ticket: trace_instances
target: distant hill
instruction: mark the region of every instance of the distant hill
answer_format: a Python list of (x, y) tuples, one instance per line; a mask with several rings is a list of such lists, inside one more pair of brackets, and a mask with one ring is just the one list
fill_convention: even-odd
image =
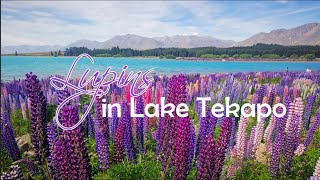
[(254, 35), (251, 37), (243, 41), (241, 41), (235, 44), (235, 46), (250, 46), (259, 43), (269, 44), (288, 45), (320, 45), (320, 23), (310, 23), (308, 24), (307, 24), (290, 29), (280, 29), (274, 30), (268, 33), (261, 33)]
[(52, 46), (48, 45), (38, 46), (27, 45), (15, 46), (9, 46), (1, 47), (1, 54), (14, 54), (16, 50), (19, 53), (24, 53), (47, 52), (51, 51), (64, 50), (69, 47), (86, 47), (90, 49), (105, 49), (117, 46), (121, 48), (128, 48), (140, 50), (159, 48), (186, 48), (209, 47), (217, 47), (250, 46), (260, 43), (268, 44), (289, 45), (320, 45), (320, 23), (310, 23), (290, 29), (280, 29), (274, 30), (268, 33), (261, 32), (243, 41), (237, 42), (230, 40), (224, 40), (209, 36), (191, 36), (181, 35), (158, 37), (146, 37), (130, 34), (114, 36), (113, 38), (105, 41), (79, 40), (65, 46), (57, 46), (59, 45)]
[(17, 51), (19, 53), (28, 53), (45, 52), (56, 51), (61, 50), (65, 50), (65, 48), (64, 46), (54, 45), (53, 46), (49, 45), (38, 45), (40, 46), (32, 45), (21, 45), (17, 46), (9, 46), (1, 47), (1, 54), (13, 54)]

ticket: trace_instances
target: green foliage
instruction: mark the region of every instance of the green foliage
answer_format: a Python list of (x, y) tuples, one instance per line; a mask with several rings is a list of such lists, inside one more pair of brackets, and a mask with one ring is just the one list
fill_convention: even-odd
[[(162, 178), (161, 177), (161, 163), (157, 161), (156, 162), (153, 158), (149, 159), (145, 159), (140, 155), (138, 155), (137, 160), (137, 164), (133, 164), (133, 163), (127, 161), (123, 161), (122, 163), (111, 165), (109, 169), (106, 171), (101, 171), (95, 175), (94, 174), (93, 179), (104, 179), (108, 180), (119, 179), (119, 180), (124, 179), (153, 179), (153, 180)], [(154, 154), (150, 155), (148, 156), (153, 156)]]
[(298, 59), (300, 57), (296, 54), (293, 54), (289, 57), (292, 59)]
[(259, 162), (251, 160), (247, 160), (244, 164), (244, 165), (240, 170), (235, 173), (235, 177), (234, 177), (231, 179), (238, 180), (266, 180), (270, 179), (268, 166)]
[(219, 57), (222, 58), (229, 58), (229, 55), (227, 54), (223, 54)]
[(125, 57), (121, 54), (117, 54), (113, 55), (114, 58), (123, 57)]
[(244, 59), (247, 58), (252, 58), (252, 54), (242, 54), (241, 53), (240, 58)]
[(55, 116), (57, 105), (48, 105), (47, 107), (46, 118), (47, 122), (50, 122), (53, 118)]
[(276, 54), (265, 54), (260, 57), (262, 58), (267, 58), (272, 59), (276, 59), (280, 58), (280, 55)]
[[(211, 58), (215, 58), (221, 55), (226, 54), (230, 57), (236, 54), (241, 54), (239, 58), (250, 58), (258, 56), (265, 54), (275, 54), (280, 56), (289, 57), (294, 54), (298, 56), (303, 56), (303, 57), (307, 54), (313, 54), (317, 57), (320, 57), (320, 46), (284, 46), (278, 45), (258, 44), (255, 45), (246, 47), (237, 47), (219, 48), (213, 47), (185, 48), (160, 48), (145, 50), (137, 50), (126, 48), (113, 47), (110, 49), (97, 49), (91, 50), (85, 47), (71, 47), (66, 49), (65, 54), (67, 56), (76, 56), (82, 53), (87, 53), (93, 56), (100, 54), (109, 54), (113, 56), (119, 54), (123, 57), (140, 56), (159, 56), (163, 58), (167, 55), (172, 55), (176, 57), (194, 57)], [(213, 57), (210, 55), (216, 55)], [(209, 54), (209, 57), (206, 56)]]
[(241, 56), (239, 54), (235, 54), (231, 57), (235, 58), (239, 58)]
[(12, 161), (6, 150), (3, 148), (1, 144), (0, 145), (0, 155), (1, 159), (0, 164), (0, 168), (1, 172), (3, 172), (7, 170), (10, 165), (11, 165)]
[(201, 55), (200, 58), (220, 58), (220, 56), (219, 55), (209, 54), (203, 54), (205, 55)]
[(19, 137), (28, 133), (30, 133), (30, 121), (28, 115), (30, 113), (26, 112), (27, 116), (27, 120), (23, 120), (22, 111), (20, 110), (16, 110), (12, 112), (11, 112), (10, 116), (13, 128), (14, 128), (16, 135), (16, 137)]
[(259, 79), (258, 82), (260, 84), (267, 84), (265, 83), (274, 84), (279, 84), (282, 78), (280, 77), (276, 77), (278, 78), (267, 78)]
[(218, 127), (217, 125), (214, 131), (214, 139), (217, 140), (218, 140), (218, 139), (220, 135), (221, 127), (220, 126)]
[(91, 170), (91, 175), (93, 175), (99, 173), (98, 156), (96, 152), (95, 151), (95, 146), (96, 144), (95, 139), (85, 139), (86, 149), (87, 147), (89, 158), (89, 163)]
[(103, 54), (97, 54), (96, 57), (112, 57), (112, 55), (107, 53)]
[(316, 58), (314, 54), (307, 54), (306, 56), (305, 54), (305, 59), (315, 59)]
[(308, 179), (313, 174), (315, 167), (317, 161), (320, 156), (320, 147), (315, 147), (310, 146), (301, 156), (294, 156), (293, 160), (291, 163), (290, 170), (287, 175), (283, 175), (283, 179), (293, 180), (296, 179), (296, 180)]
[(166, 57), (164, 58), (169, 59), (175, 59), (177, 57), (171, 54), (168, 54), (164, 56)]

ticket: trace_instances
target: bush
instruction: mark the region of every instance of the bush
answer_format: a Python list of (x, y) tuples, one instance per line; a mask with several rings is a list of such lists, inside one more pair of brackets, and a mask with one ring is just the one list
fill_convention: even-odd
[(166, 57), (164, 58), (169, 59), (173, 59), (177, 58), (173, 55), (169, 54), (164, 56)]
[(200, 58), (220, 58), (220, 56), (219, 55), (209, 54), (203, 54), (205, 55), (201, 55)]
[(229, 58), (229, 55), (227, 54), (223, 54), (219, 57), (222, 58)]
[(239, 58), (240, 57), (239, 54), (235, 54), (231, 57), (235, 58)]
[(305, 54), (305, 59), (315, 59), (316, 58), (314, 54), (307, 54), (306, 56)]
[(247, 58), (252, 58), (252, 55), (250, 54), (242, 54), (241, 53), (240, 58), (244, 58), (242, 59)]
[(280, 58), (280, 56), (276, 54), (265, 54), (260, 57), (262, 58), (267, 58), (272, 59), (276, 59)]

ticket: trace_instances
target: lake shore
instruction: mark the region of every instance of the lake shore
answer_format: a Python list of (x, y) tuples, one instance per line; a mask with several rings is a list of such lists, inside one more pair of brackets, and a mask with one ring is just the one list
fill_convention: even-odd
[[(176, 57), (176, 59), (174, 60), (183, 61), (206, 62), (271, 62), (269, 61), (276, 62), (320, 62), (320, 58), (313, 59), (309, 60), (305, 59), (298, 59), (282, 58), (278, 59), (264, 58), (208, 58), (188, 57)], [(138, 59), (154, 59), (167, 60), (171, 60), (173, 59), (161, 58), (159, 57), (161, 56), (140, 56), (120, 57), (98, 57), (92, 56), (95, 58), (112, 58), (117, 59), (121, 58)], [(66, 57), (66, 58), (73, 57), (75, 58), (77, 56), (51, 56), (50, 53), (30, 53), (28, 54), (18, 55), (18, 57), (28, 56), (43, 57), (57, 57), (61, 58)], [(16, 56), (13, 54), (4, 54), (0, 56), (2, 57), (9, 56)]]

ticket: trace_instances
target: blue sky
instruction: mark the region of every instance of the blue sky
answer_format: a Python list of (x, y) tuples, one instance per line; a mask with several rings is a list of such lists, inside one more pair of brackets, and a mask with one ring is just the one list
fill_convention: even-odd
[(175, 1), (166, 2), (155, 1), (125, 2), (99, 1), (95, 2), (83, 1), (76, 2), (44, 1), (1, 1), (1, 46), (12, 45), (21, 45), (25, 44), (34, 45), (65, 45), (80, 39), (87, 39), (91, 40), (104, 41), (116, 35), (133, 34), (150, 37), (180, 35), (188, 35), (211, 36), (222, 39), (240, 41), (260, 32), (268, 32), (275, 29), (284, 28), (292, 28), (303, 24), (315, 22), (320, 22), (320, 2), (316, 1), (243, 1), (212, 1), (208, 2), (202, 1)]

